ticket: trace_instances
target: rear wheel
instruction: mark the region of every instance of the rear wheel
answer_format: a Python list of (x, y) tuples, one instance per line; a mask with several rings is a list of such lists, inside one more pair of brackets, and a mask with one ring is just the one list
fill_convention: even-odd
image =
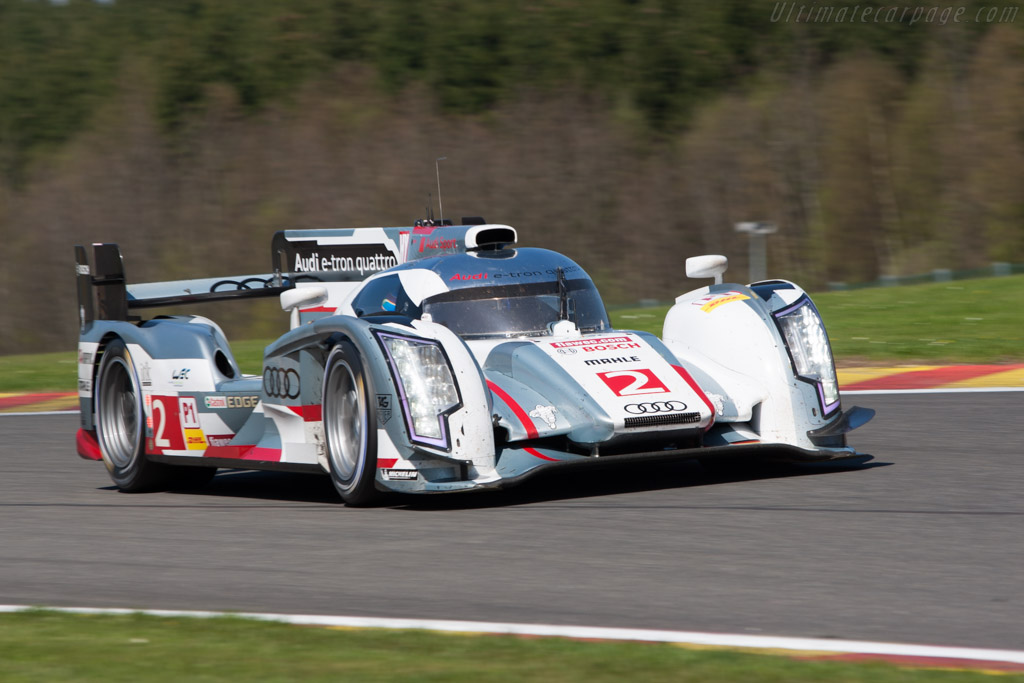
[(330, 353), (325, 368), (323, 387), (322, 411), (331, 480), (346, 504), (354, 506), (365, 505), (375, 500), (379, 495), (374, 484), (376, 472), (376, 444), (375, 413), (366, 376), (357, 349), (349, 342), (341, 342)]
[(147, 460), (143, 452), (144, 430), (144, 416), (139, 381), (131, 356), (125, 344), (120, 340), (115, 340), (106, 347), (101, 361), (96, 383), (96, 432), (103, 460), (112, 479), (119, 489), (126, 492), (133, 492), (156, 489), (165, 483), (167, 467)]

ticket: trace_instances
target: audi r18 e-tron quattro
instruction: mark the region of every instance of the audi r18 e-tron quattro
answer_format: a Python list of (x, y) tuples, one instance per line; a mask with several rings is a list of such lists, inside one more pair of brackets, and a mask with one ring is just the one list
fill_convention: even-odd
[[(665, 318), (663, 336), (614, 328), (591, 278), (573, 260), (550, 250), (518, 246), (514, 228), (464, 218), (462, 226), (420, 224), (407, 228), (287, 230), (273, 236), (271, 274), (127, 285), (118, 245), (94, 244), (91, 266), (84, 247), (76, 247), (80, 324), (78, 370), (81, 422), (76, 444), (82, 457), (102, 460), (121, 491), (139, 491), (208, 479), (219, 467), (328, 473), (344, 502), (364, 505), (382, 491), (429, 493), (504, 487), (547, 468), (580, 466), (606, 459), (725, 458), (736, 455), (805, 461), (864, 458), (846, 443), (846, 433), (869, 420), (874, 411), (842, 407), (829, 340), (815, 305), (800, 287), (785, 280), (723, 285), (724, 256), (700, 256), (687, 259), (687, 274), (716, 282), (679, 296)], [(143, 308), (276, 295), (290, 315), (290, 330), (266, 348), (261, 375), (243, 375), (218, 324), (198, 315), (140, 317)]]

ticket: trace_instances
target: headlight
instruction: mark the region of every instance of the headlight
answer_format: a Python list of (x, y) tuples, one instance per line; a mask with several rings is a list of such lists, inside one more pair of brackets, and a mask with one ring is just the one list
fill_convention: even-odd
[(446, 356), (437, 342), (381, 332), (376, 332), (385, 349), (394, 378), (399, 390), (401, 406), (409, 429), (411, 440), (446, 449), (450, 449), (445, 416), (461, 404), (459, 394)]
[(814, 382), (817, 386), (823, 414), (828, 414), (839, 405), (839, 392), (834, 363), (829, 343), (824, 326), (816, 309), (810, 299), (804, 298), (795, 305), (782, 310), (774, 314), (792, 358), (798, 376)]

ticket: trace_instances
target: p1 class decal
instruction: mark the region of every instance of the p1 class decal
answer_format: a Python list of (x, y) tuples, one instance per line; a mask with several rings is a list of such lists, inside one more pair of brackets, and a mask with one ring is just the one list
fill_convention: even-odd
[(634, 370), (630, 369), (596, 373), (614, 394), (621, 397), (663, 393), (669, 393), (668, 389), (657, 377), (652, 370), (646, 369)]
[(180, 397), (179, 402), (181, 423), (186, 449), (191, 450), (205, 450), (208, 445), (199, 421), (199, 414), (195, 397)]

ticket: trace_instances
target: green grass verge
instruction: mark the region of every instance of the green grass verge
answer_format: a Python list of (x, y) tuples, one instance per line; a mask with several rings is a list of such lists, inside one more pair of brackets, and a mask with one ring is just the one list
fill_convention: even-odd
[[(138, 614), (120, 616), (72, 615), (43, 611), (0, 615), (0, 679), (6, 683), (45, 681), (193, 681), (403, 681), (430, 682), (527, 681), (596, 683), (602, 681), (689, 682), (810, 681), (890, 683), (907, 681), (970, 682), (992, 680), (980, 672), (901, 669), (885, 663), (846, 663), (796, 660), (784, 657), (715, 650), (696, 650), (665, 644), (606, 642), (583, 642), (557, 638), (529, 639), (504, 636), (449, 635), (421, 631), (343, 630), (276, 624), (236, 618), (193, 619), (152, 617)], [(1024, 680), (1024, 676), (1007, 676), (1000, 680)]]
[[(999, 363), (1024, 362), (1024, 276), (1004, 277), (896, 287), (820, 293), (813, 297), (826, 323), (837, 362), (841, 365), (855, 362), (888, 363)], [(76, 383), (75, 352), (43, 354), (0, 356), (0, 392), (74, 391)], [(668, 306), (616, 309), (611, 312), (613, 324), (618, 328), (645, 330), (660, 335)], [(263, 350), (270, 340), (246, 340), (232, 343), (232, 349), (244, 373), (260, 373)]]
[(39, 392), (53, 391), (58, 392), (75, 392), (77, 377), (77, 358), (75, 352), (57, 352), (55, 353), (0, 356), (0, 393)]

